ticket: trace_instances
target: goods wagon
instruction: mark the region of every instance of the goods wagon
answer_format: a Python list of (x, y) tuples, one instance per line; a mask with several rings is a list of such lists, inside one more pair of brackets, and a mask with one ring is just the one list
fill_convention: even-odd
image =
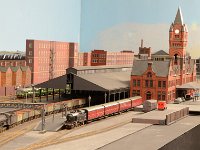
[(88, 121), (99, 118), (103, 116), (104, 116), (104, 106), (100, 105), (95, 106), (89, 107), (83, 109), (83, 111), (84, 109), (87, 115), (87, 121)]
[(104, 106), (104, 115), (111, 115), (112, 114), (120, 112), (119, 111), (119, 107), (120, 109), (119, 105), (120, 106), (118, 102), (112, 102), (108, 103), (101, 105)]
[(135, 107), (143, 104), (142, 97), (140, 96), (134, 96), (136, 97), (132, 97), (130, 98), (132, 103), (132, 107)]
[(118, 102), (120, 107), (119, 111), (122, 111), (127, 110), (132, 108), (131, 103), (131, 99), (122, 99), (124, 100), (119, 100)]

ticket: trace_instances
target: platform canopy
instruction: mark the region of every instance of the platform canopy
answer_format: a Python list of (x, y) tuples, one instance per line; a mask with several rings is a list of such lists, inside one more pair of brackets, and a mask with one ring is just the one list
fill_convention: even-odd
[[(126, 71), (124, 72), (113, 72), (105, 73), (85, 74), (81, 74), (77, 75), (72, 73), (70, 73), (73, 77), (73, 86), (72, 90), (89, 91), (117, 91), (127, 89), (131, 88), (130, 87), (130, 77), (131, 73), (130, 71)], [(40, 88), (48, 88), (61, 89), (65, 89), (66, 87), (67, 81), (66, 83), (67, 77), (67, 75), (63, 75), (63, 76), (58, 77), (42, 83), (35, 85), (35, 87)]]
[(175, 88), (179, 89), (200, 89), (200, 83), (194, 82), (191, 82), (184, 84)]
[(80, 90), (97, 91), (113, 91), (117, 90), (128, 89), (130, 86), (130, 78), (131, 72), (129, 71), (125, 72), (116, 72), (104, 73), (88, 74), (74, 75), (73, 91), (74, 90)]
[(66, 75), (62, 75), (62, 76), (49, 80), (45, 82), (39, 83), (41, 84), (36, 84), (35, 87), (38, 88), (48, 88), (61, 89), (65, 89), (66, 87)]

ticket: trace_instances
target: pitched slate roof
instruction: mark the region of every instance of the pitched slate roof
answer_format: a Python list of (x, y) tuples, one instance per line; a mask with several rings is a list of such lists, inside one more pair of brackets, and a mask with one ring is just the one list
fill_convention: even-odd
[(187, 83), (177, 87), (175, 88), (182, 89), (200, 89), (200, 84), (196, 82), (191, 82)]
[(151, 55), (170, 55), (163, 50), (160, 50), (158, 51)]
[[(152, 63), (152, 69), (155, 74), (156, 72), (156, 76), (163, 77), (167, 77), (169, 72), (170, 61), (168, 60), (164, 61), (151, 61)], [(143, 74), (147, 69), (148, 67), (148, 62), (150, 61), (146, 60), (135, 60), (133, 63), (132, 71), (131, 75), (135, 75), (139, 76)]]
[(117, 72), (103, 73), (89, 74), (85, 74), (79, 75), (79, 77), (92, 83), (102, 88), (102, 91), (113, 90), (125, 88), (129, 88), (130, 81), (130, 77), (131, 73), (130, 71), (125, 71), (127, 72)]

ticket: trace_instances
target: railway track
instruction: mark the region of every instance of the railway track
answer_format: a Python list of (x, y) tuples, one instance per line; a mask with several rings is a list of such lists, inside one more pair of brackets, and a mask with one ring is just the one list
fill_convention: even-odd
[(36, 124), (37, 123), (34, 123), (30, 124), (32, 125), (28, 124), (24, 127), (21, 129), (13, 130), (9, 132), (5, 132), (1, 134), (0, 143), (0, 147), (9, 142), (12, 140), (13, 140), (18, 137), (21, 136), (26, 133), (33, 129)]
[(42, 148), (53, 145), (58, 144), (65, 142), (67, 142), (79, 139), (91, 136), (105, 132), (109, 131), (114, 129), (125, 125), (131, 122), (130, 120), (126, 121), (110, 126), (97, 130), (92, 131), (76, 135), (67, 137), (62, 138), (64, 137), (62, 136), (65, 136), (70, 133), (74, 131), (73, 130), (78, 129), (78, 128), (73, 129), (71, 132), (66, 133), (66, 130), (60, 131), (59, 135), (52, 135), (46, 139), (32, 144), (18, 150), (33, 150), (37, 149)]

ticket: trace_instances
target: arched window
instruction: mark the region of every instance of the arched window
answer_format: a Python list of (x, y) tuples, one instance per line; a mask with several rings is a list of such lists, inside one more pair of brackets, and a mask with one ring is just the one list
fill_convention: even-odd
[(151, 92), (149, 90), (146, 94), (146, 100), (150, 100), (151, 98)]
[(174, 57), (174, 64), (176, 65), (178, 61), (178, 54), (175, 54)]

